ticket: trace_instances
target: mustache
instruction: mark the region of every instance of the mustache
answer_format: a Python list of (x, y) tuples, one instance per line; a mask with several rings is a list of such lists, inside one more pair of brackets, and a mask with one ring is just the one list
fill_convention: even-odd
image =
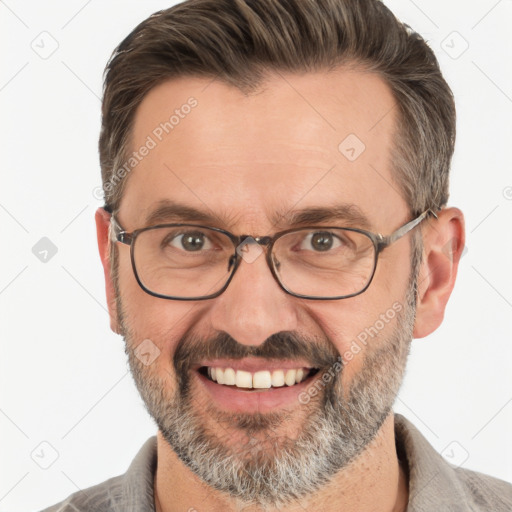
[(186, 335), (179, 341), (173, 357), (173, 365), (178, 376), (185, 376), (190, 368), (205, 359), (218, 359), (227, 358), (236, 360), (248, 357), (254, 357), (277, 360), (303, 359), (309, 363), (311, 367), (318, 368), (330, 367), (337, 362), (343, 365), (341, 356), (330, 341), (326, 338), (321, 340), (308, 338), (291, 331), (281, 331), (270, 336), (260, 345), (246, 345), (239, 343), (225, 331), (220, 331), (214, 336), (206, 339), (195, 335)]

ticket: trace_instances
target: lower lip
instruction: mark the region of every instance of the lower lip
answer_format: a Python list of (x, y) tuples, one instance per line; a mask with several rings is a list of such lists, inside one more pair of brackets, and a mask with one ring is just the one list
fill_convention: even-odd
[(299, 400), (299, 395), (307, 389), (318, 375), (318, 373), (305, 379), (301, 383), (290, 386), (286, 386), (273, 388), (252, 390), (246, 390), (231, 386), (219, 384), (209, 379), (197, 371), (194, 372), (199, 381), (219, 407), (230, 412), (256, 412), (263, 413), (275, 411), (276, 409), (296, 406), (302, 404)]

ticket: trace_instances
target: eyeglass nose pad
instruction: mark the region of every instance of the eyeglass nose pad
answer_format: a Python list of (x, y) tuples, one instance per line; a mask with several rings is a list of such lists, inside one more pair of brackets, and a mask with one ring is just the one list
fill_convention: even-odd
[(245, 262), (250, 263), (254, 262), (263, 252), (263, 250), (261, 246), (255, 238), (248, 236), (240, 243), (236, 249), (236, 252)]

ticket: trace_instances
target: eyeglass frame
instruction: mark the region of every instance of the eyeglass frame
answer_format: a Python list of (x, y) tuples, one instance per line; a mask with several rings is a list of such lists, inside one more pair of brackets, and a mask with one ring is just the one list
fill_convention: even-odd
[[(138, 284), (145, 292), (154, 297), (171, 300), (192, 301), (213, 299), (221, 295), (228, 287), (243, 259), (236, 250), (246, 239), (251, 239), (266, 249), (265, 259), (273, 277), (283, 291), (292, 296), (310, 300), (339, 300), (353, 297), (364, 293), (368, 288), (373, 280), (376, 271), (378, 259), (381, 252), (411, 231), (430, 215), (439, 218), (432, 209), (427, 209), (417, 217), (398, 228), (389, 235), (384, 235), (357, 228), (335, 226), (308, 226), (292, 228), (276, 233), (272, 236), (261, 236), (243, 235), (237, 236), (228, 231), (221, 228), (187, 223), (170, 223), (144, 227), (128, 232), (122, 228), (112, 212), (110, 218), (109, 237), (112, 243), (119, 242), (130, 247), (130, 256), (132, 268)], [(226, 235), (234, 245), (234, 253), (230, 258), (229, 262), (233, 267), (230, 275), (223, 287), (213, 294), (199, 297), (179, 297), (164, 295), (151, 291), (143, 284), (137, 271), (134, 255), (134, 244), (137, 237), (143, 232), (166, 227), (193, 227), (207, 229)], [(340, 229), (362, 234), (369, 238), (374, 247), (374, 256), (373, 269), (367, 283), (362, 290), (351, 294), (332, 297), (320, 297), (298, 294), (291, 291), (280, 281), (271, 258), (274, 244), (279, 238), (290, 233), (305, 230), (330, 230), (333, 229)]]

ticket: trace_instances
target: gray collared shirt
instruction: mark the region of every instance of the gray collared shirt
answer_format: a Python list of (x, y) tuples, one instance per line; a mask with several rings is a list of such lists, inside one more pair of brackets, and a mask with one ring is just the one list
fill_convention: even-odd
[[(451, 465), (432, 447), (421, 433), (403, 416), (395, 413), (395, 432), (397, 452), (408, 473), (409, 485), (409, 499), (407, 512), (512, 512), (512, 484), (483, 474)], [(155, 512), (153, 489), (154, 476), (157, 464), (157, 454), (156, 437), (151, 437), (144, 444), (132, 462), (126, 473), (71, 495), (64, 501), (44, 510), (43, 512)]]

